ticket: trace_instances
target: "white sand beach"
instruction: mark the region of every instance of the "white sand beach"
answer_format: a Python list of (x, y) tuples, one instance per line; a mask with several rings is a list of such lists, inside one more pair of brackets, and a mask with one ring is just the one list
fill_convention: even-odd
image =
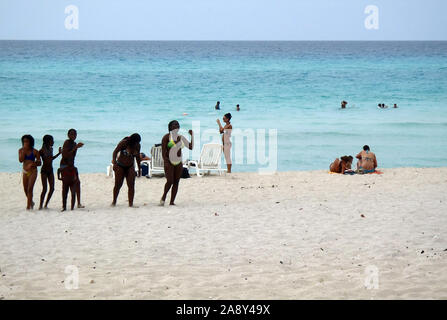
[[(27, 212), (19, 173), (0, 173), (0, 299), (396, 299), (447, 299), (447, 168), (402, 168), (383, 170), (384, 174), (346, 176), (329, 174), (325, 171), (283, 172), (268, 176), (251, 173), (234, 173), (230, 175), (182, 179), (175, 207), (157, 207), (165, 178), (138, 179), (136, 184), (135, 209), (127, 207), (127, 188), (124, 183), (116, 209), (111, 207), (113, 180), (102, 174), (81, 174), (83, 203), (87, 208), (61, 213), (61, 184), (56, 181), (56, 190), (48, 210)], [(66, 266), (75, 265), (79, 272), (79, 289), (66, 289)], [(35, 186), (34, 200), (37, 204), (41, 188), (40, 175)], [(369, 285), (365, 287), (365, 279), (371, 270), (378, 274)]]

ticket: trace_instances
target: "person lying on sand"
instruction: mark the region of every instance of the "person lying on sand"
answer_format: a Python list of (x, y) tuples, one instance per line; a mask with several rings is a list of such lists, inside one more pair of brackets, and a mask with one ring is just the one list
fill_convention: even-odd
[(374, 153), (370, 151), (370, 147), (367, 145), (365, 145), (360, 153), (355, 156), (358, 160), (357, 165), (357, 169), (359, 173), (370, 173), (374, 172), (377, 167), (377, 162), (376, 157)]
[(23, 172), (22, 179), (24, 191), (27, 198), (27, 205), (26, 209), (29, 210), (33, 209), (34, 205), (33, 198), (33, 190), (35, 182), (37, 178), (37, 166), (41, 166), (41, 162), (39, 153), (34, 147), (34, 138), (30, 135), (25, 135), (21, 138), (22, 146), (18, 152), (19, 158), (19, 162), (23, 164)]
[(329, 168), (331, 172), (344, 174), (346, 170), (350, 170), (353, 161), (353, 157), (351, 156), (342, 156), (342, 157), (335, 159), (334, 162), (332, 162)]

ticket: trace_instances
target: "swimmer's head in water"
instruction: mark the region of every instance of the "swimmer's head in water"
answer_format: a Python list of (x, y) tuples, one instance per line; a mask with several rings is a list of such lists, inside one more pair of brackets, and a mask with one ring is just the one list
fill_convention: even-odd
[(168, 127), (169, 132), (174, 131), (172, 130), (178, 129), (176, 130), (180, 129), (180, 126), (178, 121), (176, 120), (172, 120), (174, 121), (169, 122)]
[(226, 113), (224, 116), (223, 120), (225, 121), (226, 118), (229, 122), (230, 121), (232, 117), (231, 113)]
[(52, 147), (54, 144), (54, 140), (52, 136), (50, 135), (45, 135), (43, 138), (43, 147)]
[(134, 146), (138, 144), (139, 142), (140, 144), (141, 139), (140, 135), (137, 133), (132, 134), (129, 138), (129, 142), (130, 146)]
[(69, 129), (67, 135), (69, 139), (74, 140), (75, 140), (77, 136), (77, 132), (76, 130), (72, 128), (73, 129)]
[(364, 151), (370, 151), (370, 147), (367, 145), (366, 144), (363, 148)]
[(21, 140), (22, 144), (23, 147), (32, 148), (34, 147), (34, 139), (31, 135), (27, 134), (27, 135), (22, 136)]

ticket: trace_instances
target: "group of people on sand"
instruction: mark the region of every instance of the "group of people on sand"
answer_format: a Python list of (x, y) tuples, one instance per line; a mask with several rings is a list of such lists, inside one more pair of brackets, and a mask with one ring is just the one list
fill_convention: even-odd
[[(41, 166), (42, 190), (39, 209), (47, 208), (54, 190), (53, 160), (62, 155), (58, 172), (58, 179), (62, 181), (62, 211), (67, 210), (67, 203), (68, 191), (71, 190), (71, 210), (74, 209), (76, 198), (78, 203), (78, 208), (83, 208), (80, 199), (81, 189), (78, 171), (74, 164), (77, 150), (83, 146), (82, 142), (76, 144), (77, 133), (75, 129), (69, 129), (68, 138), (55, 156), (53, 152), (54, 138), (49, 135), (44, 135), (42, 148), (38, 151), (34, 148), (34, 138), (30, 135), (23, 135), (22, 140), (22, 146), (19, 150), (19, 160), (23, 165), (23, 185), (27, 201), (27, 210), (34, 209), (33, 190), (38, 173), (37, 167)], [(122, 139), (117, 145), (112, 154), (112, 163), (115, 176), (115, 181), (113, 192), (112, 206), (116, 206), (117, 201), (120, 190), (125, 180), (128, 188), (128, 201), (130, 207), (134, 207), (135, 181), (136, 176), (141, 176), (141, 161), (147, 158), (140, 150), (141, 137), (137, 132)], [(160, 203), (162, 207), (165, 203), (167, 195), (171, 189), (170, 206), (174, 204), (183, 170), (182, 150), (185, 146), (192, 151), (194, 144), (194, 136), (193, 131), (189, 130), (191, 141), (179, 134), (180, 124), (176, 119), (168, 123), (168, 133), (164, 135), (161, 141), (162, 155), (164, 162), (164, 170), (166, 181)], [(223, 149), (227, 165), (228, 173), (231, 173), (231, 132), (232, 128), (231, 119), (231, 113), (226, 113), (223, 118), (223, 125), (218, 118), (216, 121), (219, 127), (219, 131), (222, 135)], [(50, 188), (45, 202), (45, 197), (47, 190), (47, 182)]]
[[(164, 206), (166, 201), (167, 195), (171, 190), (169, 205), (175, 205), (175, 200), (183, 170), (182, 150), (185, 146), (191, 151), (194, 146), (194, 134), (192, 130), (189, 130), (191, 141), (179, 134), (180, 124), (176, 119), (168, 123), (168, 133), (163, 136), (161, 141), (162, 155), (164, 163), (164, 170), (166, 181), (163, 193), (159, 203), (160, 206)], [(136, 175), (141, 176), (141, 161), (140, 144), (141, 138), (139, 134), (135, 133), (120, 141), (113, 152), (112, 159), (113, 169), (115, 173), (115, 185), (113, 191), (113, 197), (112, 206), (116, 206), (119, 193), (125, 178), (128, 188), (128, 198), (129, 206), (133, 207), (135, 180)], [(219, 131), (222, 135), (223, 149), (227, 165), (227, 172), (231, 174), (231, 135), (232, 125), (230, 121), (232, 117), (230, 113), (226, 113), (223, 117), (224, 126), (218, 118), (216, 121), (219, 127)], [(137, 170), (135, 170), (135, 162), (137, 165)]]
[[(47, 207), (54, 191), (55, 178), (54, 180), (53, 161), (61, 155), (60, 167), (57, 172), (58, 179), (62, 181), (62, 211), (66, 211), (66, 204), (69, 190), (72, 194), (71, 210), (75, 204), (75, 197), (77, 198), (78, 208), (83, 208), (80, 195), (81, 193), (80, 182), (77, 169), (74, 165), (77, 150), (83, 146), (83, 143), (76, 143), (77, 131), (71, 128), (68, 132), (68, 139), (64, 142), (63, 147), (59, 149), (56, 155), (53, 154), (54, 138), (50, 135), (43, 136), (43, 144), (40, 150), (34, 149), (34, 138), (28, 134), (21, 137), (22, 147), (18, 150), (19, 162), (23, 164), (23, 170), (22, 179), (24, 190), (27, 200), (27, 205), (26, 209), (30, 210), (34, 208), (33, 195), (34, 186), (38, 173), (37, 167), (41, 166), (41, 170), (42, 192), (40, 198), (39, 210)], [(49, 186), (48, 194), (45, 202), (48, 184)]]
[(362, 151), (357, 154), (356, 157), (358, 159), (357, 164), (357, 168), (355, 171), (351, 168), (354, 157), (350, 156), (343, 156), (334, 160), (329, 167), (330, 172), (334, 173), (349, 174), (360, 173), (358, 174), (374, 173), (377, 167), (377, 161), (376, 157), (374, 153), (370, 151), (370, 147), (367, 145), (365, 145)]

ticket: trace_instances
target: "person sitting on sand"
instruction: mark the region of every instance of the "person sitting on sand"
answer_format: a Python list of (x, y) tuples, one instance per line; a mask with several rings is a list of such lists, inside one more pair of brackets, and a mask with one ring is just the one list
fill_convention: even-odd
[(370, 151), (370, 147), (368, 145), (364, 145), (363, 150), (355, 157), (358, 159), (357, 166), (357, 170), (361, 173), (370, 173), (374, 172), (377, 167), (377, 162), (376, 157), (374, 153)]
[[(68, 138), (64, 143), (62, 149), (62, 157), (60, 163), (60, 167), (58, 170), (58, 177), (61, 176), (61, 180), (64, 181), (64, 174), (68, 175), (68, 180), (72, 179), (74, 174), (73, 174), (75, 167), (74, 163), (77, 152), (78, 149), (84, 146), (83, 142), (76, 143), (75, 141), (77, 137), (77, 131), (74, 129), (69, 129), (67, 134)], [(81, 203), (81, 188), (79, 176), (77, 174), (77, 179), (74, 180), (78, 205), (76, 206), (79, 208), (85, 208)], [(68, 195), (68, 188), (67, 193)], [(64, 195), (64, 189), (63, 192)]]
[(342, 156), (342, 157), (335, 159), (334, 162), (332, 162), (329, 168), (330, 170), (330, 172), (339, 173), (345, 173), (346, 170), (350, 170), (353, 161), (353, 157), (351, 156)]
[(61, 153), (62, 149), (63, 148), (59, 147), (59, 152), (53, 156), (53, 150), (54, 140), (51, 135), (45, 135), (43, 138), (43, 143), (42, 148), (38, 151), (43, 163), (41, 168), (41, 172), (42, 190), (40, 200), (39, 211), (43, 208), (45, 197), (47, 190), (47, 181), (50, 187), (45, 205), (44, 208), (46, 209), (54, 191), (54, 184), (55, 182), (53, 168), (53, 162)]
[(34, 205), (33, 198), (33, 190), (36, 179), (38, 174), (37, 167), (41, 165), (41, 162), (39, 153), (34, 147), (34, 138), (30, 135), (25, 135), (21, 137), (22, 147), (18, 152), (19, 158), (19, 162), (23, 164), (23, 168), (22, 181), (25, 194), (27, 198), (27, 205), (26, 209), (29, 210), (33, 209)]
[(343, 100), (341, 103), (341, 109), (345, 109), (347, 104), (349, 103)]
[(162, 148), (162, 155), (164, 162), (164, 166), (165, 176), (167, 180), (164, 188), (164, 192), (160, 201), (160, 206), (164, 206), (167, 195), (172, 186), (170, 205), (175, 205), (175, 200), (183, 170), (182, 155), (182, 148), (186, 146), (191, 150), (193, 149), (193, 144), (194, 138), (192, 129), (188, 131), (191, 137), (191, 142), (181, 135), (178, 134), (180, 127), (178, 120), (173, 120), (168, 125), (169, 134), (164, 135), (161, 142)]
[(134, 133), (130, 137), (126, 137), (120, 141), (113, 152), (112, 159), (113, 169), (115, 172), (115, 185), (113, 191), (113, 199), (112, 206), (116, 206), (118, 195), (125, 178), (128, 186), (128, 197), (129, 207), (133, 207), (135, 179), (136, 174), (135, 169), (135, 159), (138, 167), (138, 177), (141, 173), (140, 143), (141, 139), (140, 134)]
[(215, 110), (220, 110), (220, 101), (217, 101), (216, 105), (215, 106)]
[(150, 156), (149, 158), (145, 153), (140, 153), (140, 161), (146, 161), (151, 160)]

